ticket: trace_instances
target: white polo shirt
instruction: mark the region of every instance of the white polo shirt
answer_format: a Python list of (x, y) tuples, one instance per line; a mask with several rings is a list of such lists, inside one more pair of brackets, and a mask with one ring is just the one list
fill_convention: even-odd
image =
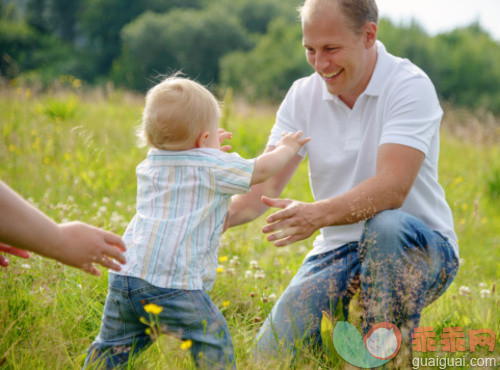
[[(314, 199), (318, 201), (341, 195), (376, 174), (376, 159), (379, 146), (386, 143), (394, 143), (416, 148), (425, 154), (425, 159), (413, 186), (400, 210), (417, 217), (432, 229), (439, 232), (449, 240), (458, 256), (457, 238), (453, 228), (452, 214), (443, 190), (438, 182), (439, 128), (443, 112), (440, 106), (434, 86), (426, 74), (408, 60), (395, 57), (388, 53), (382, 43), (377, 42), (378, 54), (376, 65), (369, 84), (351, 109), (336, 96), (329, 93), (325, 83), (317, 73), (298, 80), (294, 83), (278, 110), (276, 122), (271, 132), (268, 145), (276, 145), (283, 131), (304, 131), (304, 137), (311, 136), (311, 141), (303, 147), (299, 154), (308, 157), (310, 182)], [(359, 223), (322, 228), (308, 256), (319, 254), (339, 247), (349, 242), (360, 240), (364, 221)]]

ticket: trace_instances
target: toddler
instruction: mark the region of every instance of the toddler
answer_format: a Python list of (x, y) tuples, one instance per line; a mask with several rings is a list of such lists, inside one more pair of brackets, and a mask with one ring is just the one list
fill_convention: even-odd
[(235, 153), (227, 154), (228, 146), (221, 147), (222, 141), (232, 135), (218, 127), (220, 111), (218, 102), (204, 86), (185, 78), (173, 76), (153, 87), (148, 93), (139, 134), (150, 147), (147, 157), (137, 168), (137, 211), (124, 234), (127, 263), (119, 273), (109, 273), (109, 288), (99, 334), (89, 349), (85, 365), (94, 364), (110, 368), (126, 364), (131, 353), (136, 353), (149, 345), (152, 339), (144, 331), (149, 327), (140, 320), (149, 316), (144, 307), (153, 303), (159, 312), (157, 317), (160, 330), (173, 335), (192, 344), (190, 350), (197, 366), (221, 368), (234, 365), (233, 345), (226, 321), (207, 293), (212, 288), (216, 272), (219, 240), (232, 195), (249, 191), (251, 185), (263, 182), (280, 171), (310, 139), (301, 139), (302, 132), (284, 134), (276, 149), (251, 160), (245, 160)]

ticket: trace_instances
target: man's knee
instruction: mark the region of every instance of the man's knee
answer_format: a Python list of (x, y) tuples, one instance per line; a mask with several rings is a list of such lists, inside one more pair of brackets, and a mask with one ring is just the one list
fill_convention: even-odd
[(391, 250), (395, 248), (407, 228), (408, 223), (411, 216), (403, 212), (399, 211), (388, 210), (379, 213), (365, 222), (361, 243), (363, 247), (371, 249), (384, 250)]

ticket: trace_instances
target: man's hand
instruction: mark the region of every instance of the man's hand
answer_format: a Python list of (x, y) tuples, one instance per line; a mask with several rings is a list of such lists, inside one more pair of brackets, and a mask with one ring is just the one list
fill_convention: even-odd
[[(30, 258), (30, 253), (27, 251), (20, 249), (16, 248), (6, 244), (0, 243), (0, 252), (4, 252), (13, 255), (26, 259)], [(4, 256), (0, 255), (0, 266), (7, 267), (9, 264), (8, 260)]]
[(262, 230), (263, 233), (275, 232), (267, 236), (267, 241), (275, 241), (274, 245), (278, 247), (289, 245), (297, 241), (309, 238), (313, 233), (323, 226), (319, 222), (321, 215), (314, 203), (308, 203), (287, 199), (269, 198), (263, 195), (261, 201), (268, 206), (283, 209), (266, 218), (268, 223)]

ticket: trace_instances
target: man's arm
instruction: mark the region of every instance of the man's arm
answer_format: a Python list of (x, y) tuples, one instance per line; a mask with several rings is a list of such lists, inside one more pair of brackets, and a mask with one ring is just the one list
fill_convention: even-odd
[[(279, 196), (295, 172), (303, 158), (299, 155), (295, 155), (282, 170), (265, 182), (252, 186), (250, 192), (245, 194), (236, 195), (231, 198), (231, 202), (224, 229), (252, 221), (265, 212), (269, 208), (261, 200), (262, 196), (275, 197)], [(274, 150), (276, 146), (268, 146), (264, 153), (268, 153)]]
[(274, 199), (263, 197), (263, 202), (269, 207), (284, 208), (267, 218), (268, 225), (263, 228), (263, 233), (272, 233), (266, 238), (270, 241), (274, 241), (275, 246), (284, 246), (307, 238), (322, 227), (355, 223), (367, 219), (384, 210), (400, 208), (411, 189), (425, 157), (421, 151), (410, 147), (397, 144), (384, 144), (378, 149), (376, 174), (344, 194), (340, 196), (312, 203), (308, 203), (287, 199)]

